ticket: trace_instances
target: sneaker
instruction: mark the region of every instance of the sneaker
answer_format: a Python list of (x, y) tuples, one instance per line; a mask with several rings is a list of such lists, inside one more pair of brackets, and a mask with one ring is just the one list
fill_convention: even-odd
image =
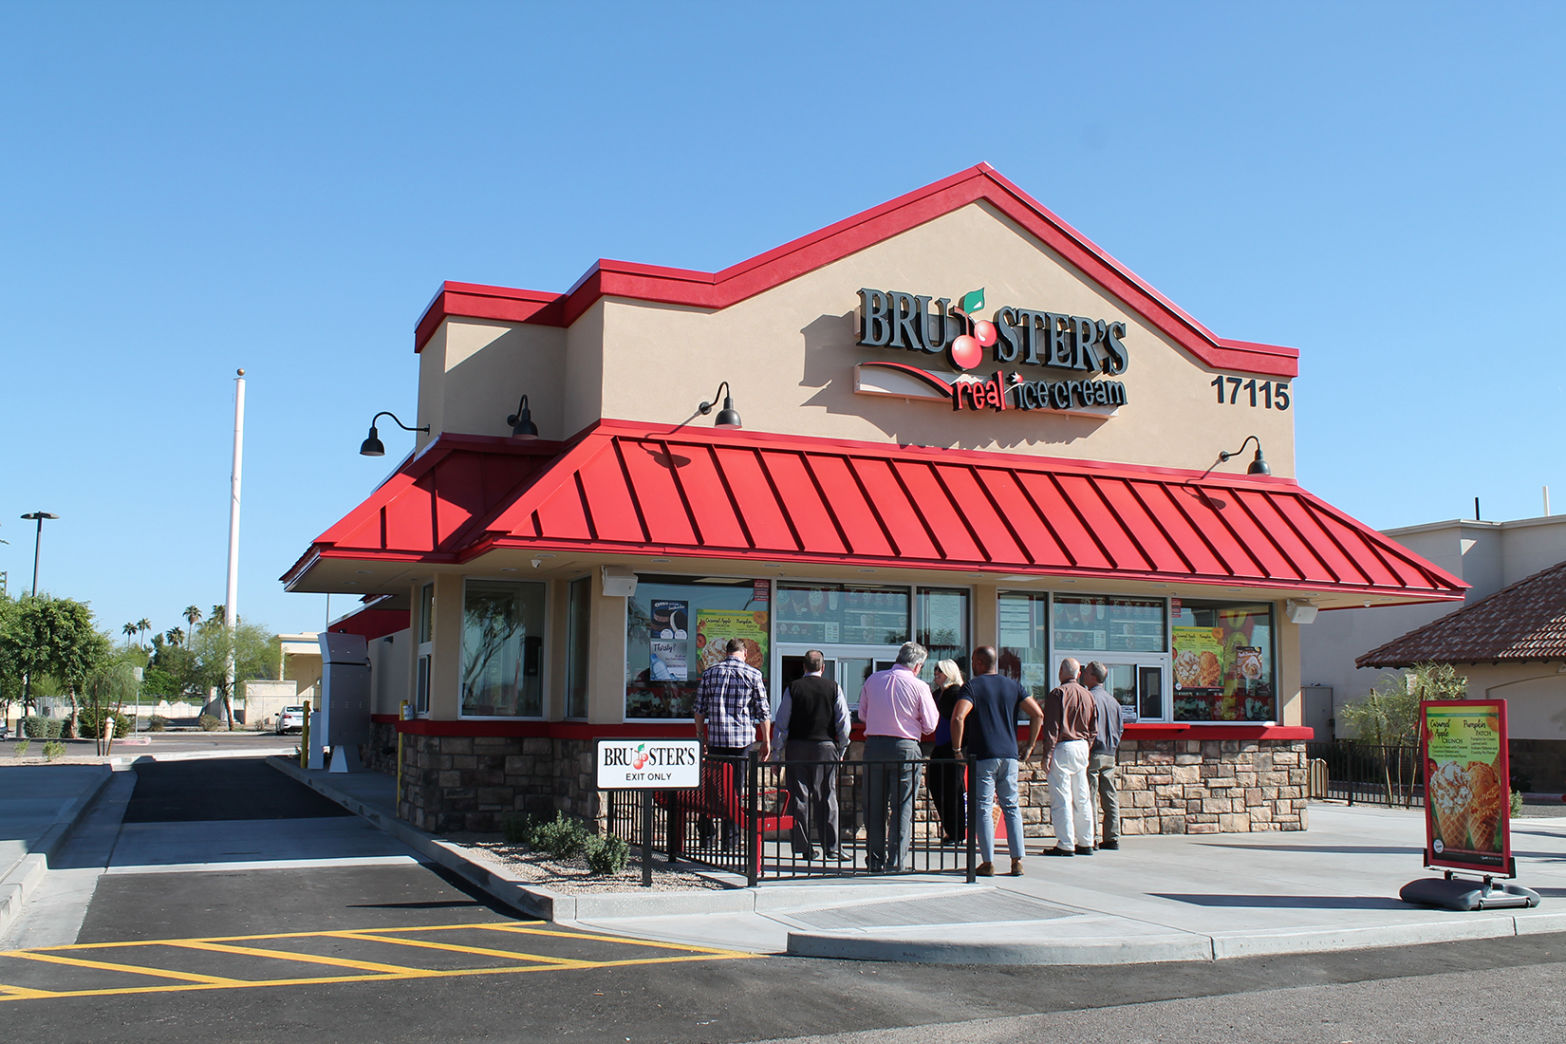
[(1094, 849), (1091, 845), (1087, 846), (1077, 845), (1074, 850), (1074, 854), (1079, 855), (1094, 855)]
[(975, 872), (976, 876), (985, 877), (993, 877), (995, 873), (993, 863), (989, 862), (985, 862), (978, 865)]
[(1023, 862), (1021, 859), (1013, 858), (1011, 861), (1011, 867), (1010, 876), (1019, 877), (1024, 875)]
[(1070, 857), (1076, 854), (1074, 850), (1070, 848), (1053, 847), (1048, 850), (1043, 854), (1049, 856)]

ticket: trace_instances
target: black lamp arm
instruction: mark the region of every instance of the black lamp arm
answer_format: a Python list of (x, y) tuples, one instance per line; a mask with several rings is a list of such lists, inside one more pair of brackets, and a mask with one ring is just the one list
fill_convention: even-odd
[(711, 412), (718, 399), (718, 391), (723, 392), (723, 404), (725, 409), (732, 409), (732, 399), (728, 382), (725, 380), (720, 383), (711, 401), (705, 401), (700, 404), (699, 411), (704, 416)]
[(516, 425), (522, 417), (529, 414), (528, 397), (525, 393), (520, 396), (519, 404), (515, 412), (507, 417), (506, 423), (512, 425)]
[(401, 428), (406, 431), (427, 433), (431, 430), (429, 426), (411, 427), (405, 424), (393, 413), (389, 411), (380, 411), (372, 418), (371, 427), (373, 430), (376, 426), (376, 422), (382, 417), (389, 417)]
[(1249, 443), (1254, 441), (1256, 444), (1258, 456), (1261, 452), (1261, 445), (1258, 437), (1254, 434), (1246, 437), (1239, 448), (1234, 451), (1222, 451), (1219, 455), (1220, 460), (1226, 462), (1232, 458), (1241, 454)]

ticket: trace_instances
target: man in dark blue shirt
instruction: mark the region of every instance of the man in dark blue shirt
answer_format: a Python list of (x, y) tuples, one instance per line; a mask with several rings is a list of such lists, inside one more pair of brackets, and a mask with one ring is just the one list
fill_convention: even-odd
[(971, 754), (976, 761), (971, 798), (977, 800), (977, 828), (981, 862), (976, 871), (979, 876), (992, 876), (995, 835), (992, 809), (998, 797), (1005, 820), (1013, 876), (1023, 875), (1023, 830), (1018, 802), (1018, 741), (1016, 724), (1020, 709), (1030, 721), (1029, 743), (1024, 758), (1031, 759), (1042, 729), (1043, 713), (1038, 703), (1013, 680), (996, 673), (997, 654), (993, 646), (975, 648), (971, 661), (974, 675), (959, 693), (952, 715), (952, 742), (956, 755)]

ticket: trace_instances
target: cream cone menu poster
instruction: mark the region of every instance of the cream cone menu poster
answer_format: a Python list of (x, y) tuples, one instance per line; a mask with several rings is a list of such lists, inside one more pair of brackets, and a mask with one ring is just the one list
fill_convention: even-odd
[(1480, 871), (1500, 876), (1511, 875), (1509, 824), (1510, 804), (1505, 701), (1446, 700), (1421, 702), (1421, 734), (1426, 800), (1426, 864), (1432, 866)]

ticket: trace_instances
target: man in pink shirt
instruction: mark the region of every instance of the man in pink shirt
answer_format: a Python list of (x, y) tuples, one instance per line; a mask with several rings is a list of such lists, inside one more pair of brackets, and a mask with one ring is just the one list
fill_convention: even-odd
[(858, 713), (864, 725), (865, 788), (867, 865), (870, 872), (900, 872), (907, 869), (913, 818), (922, 760), (920, 737), (934, 731), (940, 717), (928, 685), (917, 676), (928, 654), (923, 646), (909, 641), (900, 648), (894, 667), (870, 675), (861, 689)]

